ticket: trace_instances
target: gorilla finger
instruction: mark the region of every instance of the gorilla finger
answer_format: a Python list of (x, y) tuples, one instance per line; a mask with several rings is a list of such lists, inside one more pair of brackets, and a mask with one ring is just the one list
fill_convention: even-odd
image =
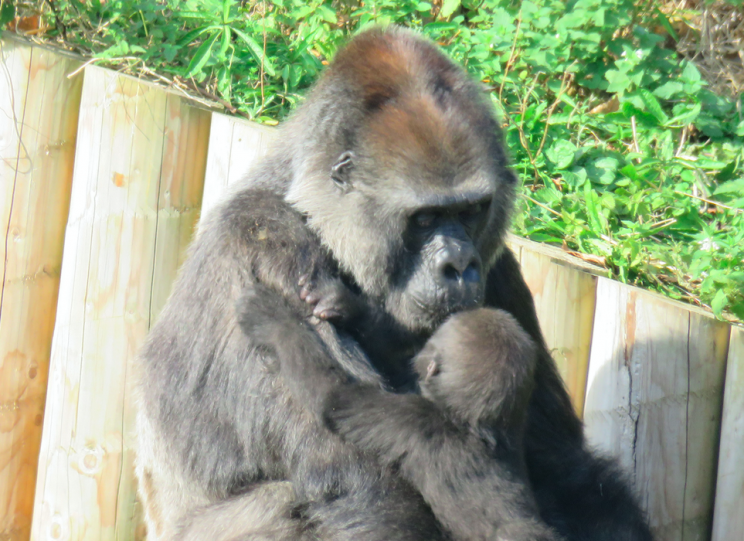
[(315, 290), (311, 291), (307, 291), (304, 296), (302, 296), (305, 291), (301, 292), (301, 297), (306, 303), (314, 305), (320, 302), (323, 297), (322, 292)]
[(328, 308), (321, 308), (321, 310), (317, 306), (313, 312), (313, 315), (324, 321), (330, 321), (343, 318), (343, 314), (337, 309), (332, 307)]

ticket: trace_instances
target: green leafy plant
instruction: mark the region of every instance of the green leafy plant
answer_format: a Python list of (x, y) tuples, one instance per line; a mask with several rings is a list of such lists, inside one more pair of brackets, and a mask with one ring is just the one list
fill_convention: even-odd
[(744, 99), (712, 93), (695, 64), (674, 51), (678, 37), (669, 18), (673, 13), (654, 2), (621, 0), (446, 0), (435, 2), (412, 0), (301, 1), (171, 0), (56, 0), (56, 14), (49, 11), (47, 2), (16, 3), (18, 10), (45, 12), (49, 39), (56, 38), (107, 63), (166, 80), (222, 102), (229, 109), (261, 122), (276, 123), (290, 112), (336, 50), (350, 35), (372, 24), (398, 24), (418, 29), (435, 41), (489, 89), (504, 125), (505, 137), (524, 185), (513, 229), (520, 235), (577, 249), (609, 268), (617, 279), (711, 308), (716, 315), (744, 319)]

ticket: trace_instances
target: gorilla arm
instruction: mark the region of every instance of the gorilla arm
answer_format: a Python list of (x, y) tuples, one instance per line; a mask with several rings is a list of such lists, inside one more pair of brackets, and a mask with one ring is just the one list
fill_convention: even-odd
[(498, 440), (495, 446), (486, 441), (493, 441), (493, 434), (479, 435), (462, 426), (458, 426), (435, 404), (420, 395), (390, 393), (369, 385), (341, 385), (330, 395), (325, 417), (327, 426), (364, 451), (376, 454), (385, 465), (398, 466), (400, 474), (412, 483), (431, 507), (435, 515), (456, 541), (503, 539), (518, 541), (545, 541), (558, 539), (537, 517), (537, 509), (530, 490), (520, 474), (520, 459), (509, 449), (495, 449), (504, 443)]
[(486, 290), (486, 305), (502, 309), (511, 313), (539, 346), (540, 350), (535, 376), (535, 390), (529, 405), (525, 435), (525, 454), (530, 481), (543, 519), (569, 539), (613, 541), (650, 541), (652, 537), (644, 516), (629, 488), (630, 484), (613, 462), (596, 456), (588, 450), (584, 438), (581, 422), (575, 414), (568, 395), (541, 333), (532, 296), (521, 274), (518, 263), (510, 250), (504, 249), (503, 253), (488, 275)]

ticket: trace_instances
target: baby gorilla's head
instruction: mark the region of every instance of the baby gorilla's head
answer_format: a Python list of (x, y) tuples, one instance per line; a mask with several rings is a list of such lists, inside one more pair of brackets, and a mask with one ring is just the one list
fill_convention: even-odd
[(419, 383), (424, 396), (448, 410), (457, 418), (472, 425), (495, 424), (508, 427), (521, 421), (533, 386), (533, 376), (537, 355), (537, 347), (528, 335), (511, 315), (501, 310), (483, 308), (454, 314), (437, 330), (414, 360), (414, 365), (419, 377)]

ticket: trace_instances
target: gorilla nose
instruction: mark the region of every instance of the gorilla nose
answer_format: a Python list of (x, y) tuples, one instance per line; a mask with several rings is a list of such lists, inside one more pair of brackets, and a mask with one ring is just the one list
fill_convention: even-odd
[(474, 249), (470, 247), (459, 245), (452, 245), (443, 250), (437, 260), (437, 266), (438, 274), (443, 283), (449, 287), (461, 285), (467, 285), (480, 282), (480, 263)]

